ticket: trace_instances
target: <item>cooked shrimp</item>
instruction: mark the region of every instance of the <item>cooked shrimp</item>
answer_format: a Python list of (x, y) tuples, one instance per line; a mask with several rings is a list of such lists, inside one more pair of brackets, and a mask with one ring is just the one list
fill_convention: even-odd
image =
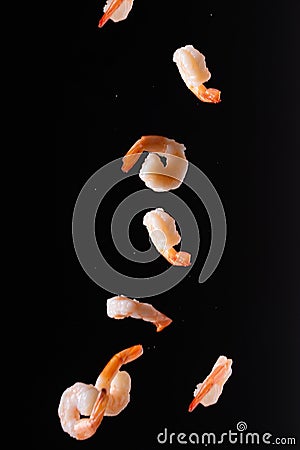
[(146, 303), (142, 303), (134, 299), (131, 299), (122, 295), (120, 296), (113, 297), (107, 300), (107, 313), (109, 317), (117, 319), (123, 319), (129, 317), (140, 319), (153, 323), (157, 327), (156, 331), (159, 332), (162, 330), (173, 321), (165, 315), (158, 311), (150, 304)]
[[(60, 402), (58, 412), (63, 430), (73, 437), (79, 440), (83, 440), (89, 438), (94, 434), (101, 423), (103, 418), (109, 397), (107, 392), (104, 388), (100, 393), (94, 386), (78, 382), (63, 392)], [(81, 415), (90, 416), (89, 418), (80, 418)]]
[(126, 19), (133, 6), (133, 0), (107, 0), (103, 10), (105, 12), (99, 22), (99, 27), (103, 27), (106, 22), (110, 19), (114, 21), (114, 22), (118, 22)]
[(157, 209), (147, 212), (142, 220), (147, 229), (151, 240), (159, 253), (163, 255), (172, 265), (179, 266), (190, 266), (190, 259), (191, 255), (189, 253), (181, 251), (178, 252), (172, 247), (181, 241), (181, 238), (176, 228), (175, 220), (161, 208), (157, 208)]
[[(110, 416), (119, 414), (127, 405), (130, 399), (129, 395), (131, 386), (130, 376), (126, 371), (118, 371), (122, 365), (132, 361), (142, 355), (143, 349), (141, 345), (136, 345), (120, 352), (113, 356), (101, 373), (96, 381), (95, 386), (78, 382), (69, 388), (65, 390), (61, 397), (58, 410), (58, 414), (60, 419), (63, 430), (73, 437), (79, 440), (83, 440), (89, 438), (96, 432), (102, 421), (104, 416)], [(81, 415), (90, 417), (87, 418), (81, 418)]]
[(189, 406), (189, 412), (193, 411), (200, 402), (204, 406), (209, 406), (216, 403), (221, 394), (223, 390), (223, 386), (228, 379), (232, 373), (231, 364), (232, 366), (232, 359), (228, 359), (224, 356), (220, 356), (213, 367), (212, 371), (204, 381), (203, 383), (199, 383), (196, 388), (194, 392), (194, 397), (195, 397)]
[(204, 55), (201, 53), (191, 45), (187, 45), (184, 47), (178, 48), (173, 55), (173, 61), (176, 63), (181, 76), (187, 86), (201, 101), (211, 103), (220, 103), (220, 96), (221, 92), (219, 90), (211, 88), (207, 89), (203, 84), (211, 78), (211, 75), (206, 66)]
[[(186, 174), (188, 167), (188, 163), (185, 156), (185, 146), (173, 140), (162, 136), (149, 135), (141, 137), (130, 149), (123, 158), (122, 172), (127, 172), (132, 168), (144, 151), (149, 153), (142, 166), (139, 174), (140, 178), (145, 182), (146, 186), (157, 192), (167, 191), (178, 188), (181, 184)], [(165, 157), (165, 165), (161, 161)]]

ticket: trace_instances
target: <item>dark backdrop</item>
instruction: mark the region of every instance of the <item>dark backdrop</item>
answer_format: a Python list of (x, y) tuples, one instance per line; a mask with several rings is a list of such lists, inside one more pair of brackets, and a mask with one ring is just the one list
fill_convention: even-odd
[[(109, 22), (101, 29), (96, 28), (105, 2), (77, 1), (66, 4), (59, 60), (56, 69), (62, 90), (57, 118), (57, 251), (56, 293), (49, 309), (53, 318), (46, 340), (46, 368), (49, 378), (46, 398), (39, 401), (43, 423), (40, 445), (48, 444), (57, 449), (125, 447), (130, 449), (181, 448), (184, 444), (158, 444), (156, 436), (166, 428), (169, 433), (234, 432), (239, 421), (246, 422), (249, 432), (272, 433), (271, 442), (277, 437), (295, 437), (299, 440), (299, 237), (299, 200), (297, 126), (299, 107), (298, 74), (299, 32), (296, 40), (296, 19), (299, 8), (296, 1), (226, 2), (221, 1), (155, 2), (135, 0), (132, 11), (126, 20), (118, 23)], [(203, 284), (198, 284), (198, 276), (207, 254), (211, 237), (208, 217), (204, 207), (184, 185), (174, 193), (182, 198), (195, 214), (201, 235), (201, 246), (197, 260), (187, 278), (167, 292), (145, 299), (173, 319), (173, 324), (158, 334), (152, 324), (132, 319), (115, 321), (106, 317), (106, 299), (114, 295), (95, 284), (82, 269), (73, 247), (71, 229), (73, 209), (80, 190), (93, 173), (107, 163), (122, 156), (138, 138), (146, 134), (164, 135), (185, 144), (187, 158), (201, 169), (215, 186), (225, 209), (228, 231), (224, 254), (214, 274)], [(56, 410), (62, 392), (76, 381), (93, 383), (99, 372), (114, 353), (137, 343), (143, 344), (144, 356), (126, 367), (132, 378), (131, 402), (119, 416), (105, 419), (94, 437), (84, 442), (77, 442), (62, 431)], [(219, 105), (202, 104), (185, 86), (172, 59), (173, 51), (189, 43), (204, 53), (212, 77), (206, 86), (220, 88), (222, 101)], [(128, 194), (144, 187), (140, 179), (136, 177), (110, 191), (97, 215), (96, 233), (100, 248), (118, 271), (137, 276), (146, 270), (118, 255), (111, 239), (110, 221), (115, 208)], [(216, 405), (205, 409), (201, 404), (192, 414), (187, 411), (196, 384), (203, 380), (221, 353), (233, 359), (233, 373)], [(133, 244), (142, 251), (150, 245), (147, 234), (136, 217), (130, 229)], [(164, 270), (169, 266), (162, 257), (149, 267), (149, 274)]]

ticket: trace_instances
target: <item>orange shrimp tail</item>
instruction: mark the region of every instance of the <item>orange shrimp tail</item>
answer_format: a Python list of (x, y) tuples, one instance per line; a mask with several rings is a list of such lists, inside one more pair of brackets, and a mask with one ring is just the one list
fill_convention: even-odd
[(117, 368), (117, 371), (121, 365), (126, 364), (136, 359), (142, 355), (143, 353), (143, 349), (142, 345), (135, 345), (120, 352), (113, 356), (109, 362), (107, 366), (112, 365), (112, 367), (114, 364)]
[(191, 87), (192, 92), (203, 102), (212, 103), (219, 103), (221, 100), (221, 91), (213, 88), (206, 89), (206, 88), (202, 83), (200, 86), (196, 87)]
[(172, 323), (172, 319), (168, 318), (167, 318), (163, 321), (162, 321), (155, 323), (156, 327), (157, 327), (156, 331), (159, 332), (161, 331), (166, 327)]
[(190, 266), (191, 262), (190, 263), (191, 257), (190, 253), (182, 251), (178, 252), (173, 248), (169, 248), (167, 252), (163, 253), (163, 255), (172, 265), (177, 266)]
[[(124, 350), (124, 353), (125, 359), (123, 364), (128, 363), (136, 359), (142, 355), (143, 353), (143, 349), (142, 345), (136, 345)], [(123, 353), (122, 351), (121, 353)]]
[(129, 150), (125, 155), (122, 160), (123, 164), (121, 168), (122, 171), (126, 173), (134, 166), (140, 157), (143, 152), (143, 146), (141, 142), (141, 140), (138, 140)]
[(109, 395), (105, 389), (102, 389), (97, 398), (94, 404), (90, 417), (86, 419), (82, 419), (75, 425), (74, 429), (76, 433), (76, 440), (84, 440), (89, 438), (94, 435), (101, 423), (102, 422), (109, 398)]
[(220, 97), (221, 93), (222, 92), (218, 90), (213, 88), (210, 88), (205, 91), (204, 95), (200, 95), (199, 98), (201, 101), (211, 103), (218, 103), (221, 101)]
[(199, 391), (191, 403), (189, 407), (189, 412), (192, 412), (205, 396), (210, 390), (214, 384), (218, 381), (218, 377), (222, 372), (224, 368), (224, 365), (220, 365), (215, 368), (205, 380), (202, 385)]
[(140, 153), (132, 154), (127, 153), (123, 158), (122, 161), (123, 163), (121, 169), (124, 173), (126, 173), (135, 165), (142, 153), (141, 151)]
[(201, 401), (210, 390), (213, 384), (214, 383), (210, 382), (208, 383), (204, 383), (200, 390), (192, 401), (189, 406), (188, 411), (191, 412), (196, 408)]
[(99, 22), (98, 26), (99, 28), (103, 27), (108, 20), (109, 20), (112, 15), (119, 7), (123, 1), (124, 0), (114, 0), (110, 5), (106, 11), (103, 15)]

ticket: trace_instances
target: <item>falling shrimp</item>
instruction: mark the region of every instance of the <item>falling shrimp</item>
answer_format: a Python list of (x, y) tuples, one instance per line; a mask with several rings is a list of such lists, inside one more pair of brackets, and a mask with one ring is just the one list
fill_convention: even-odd
[(133, 6), (133, 0), (107, 0), (103, 10), (105, 12), (99, 22), (99, 28), (103, 27), (106, 22), (110, 19), (114, 21), (114, 22), (118, 22), (126, 19)]
[(147, 229), (152, 242), (159, 253), (166, 258), (169, 263), (176, 266), (189, 266), (191, 256), (189, 253), (182, 251), (177, 252), (173, 247), (181, 241), (181, 238), (176, 228), (175, 219), (172, 217), (161, 208), (157, 208), (157, 209), (147, 212), (142, 220)]
[[(101, 423), (104, 416), (113, 416), (118, 414), (126, 407), (130, 400), (131, 378), (127, 372), (119, 370), (123, 364), (127, 364), (142, 355), (143, 349), (141, 345), (136, 345), (120, 352), (114, 355), (105, 367), (97, 379), (95, 385), (78, 382), (65, 390), (61, 397), (58, 410), (58, 413), (63, 430), (73, 437), (79, 440), (87, 439), (94, 435)], [(90, 416), (82, 418), (80, 416)]]
[(194, 397), (193, 401), (189, 404), (189, 412), (193, 411), (200, 402), (204, 406), (209, 406), (217, 402), (223, 390), (224, 385), (232, 373), (231, 364), (232, 366), (232, 359), (228, 359), (224, 356), (220, 356), (213, 367), (212, 371), (208, 376), (203, 382), (198, 384), (194, 392)]
[[(188, 164), (185, 154), (185, 146), (173, 140), (163, 136), (149, 135), (147, 136), (142, 136), (129, 150), (123, 158), (122, 171), (127, 173), (135, 164), (143, 152), (149, 153), (142, 165), (139, 176), (146, 185), (148, 187), (157, 192), (163, 192), (178, 188), (181, 184), (187, 172)], [(162, 162), (164, 158), (165, 164)]]
[(191, 45), (187, 45), (179, 48), (173, 53), (173, 60), (177, 65), (180, 75), (187, 86), (201, 101), (211, 103), (220, 103), (220, 96), (221, 92), (219, 90), (212, 88), (206, 88), (203, 84), (211, 78), (211, 75), (206, 66), (205, 60), (205, 56)]
[(114, 297), (107, 300), (107, 313), (109, 317), (117, 319), (123, 319), (127, 317), (139, 319), (153, 323), (156, 327), (156, 331), (160, 332), (172, 322), (172, 320), (154, 308), (151, 304), (145, 303), (140, 302), (122, 295)]

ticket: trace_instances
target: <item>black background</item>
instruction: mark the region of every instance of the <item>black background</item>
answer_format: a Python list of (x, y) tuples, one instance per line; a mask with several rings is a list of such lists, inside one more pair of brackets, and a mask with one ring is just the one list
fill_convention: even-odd
[[(169, 433), (235, 432), (237, 421), (246, 421), (249, 432), (272, 433), (273, 437), (297, 437), (299, 446), (299, 238), (299, 184), (298, 179), (299, 147), (296, 143), (299, 117), (298, 75), (299, 61), (299, 40), (296, 35), (297, 1), (226, 2), (222, 1), (158, 2), (136, 0), (127, 19), (118, 23), (109, 22), (101, 29), (96, 28), (104, 6), (99, 2), (87, 0), (66, 3), (62, 39), (59, 45), (62, 58), (56, 69), (62, 92), (57, 120), (57, 289), (50, 307), (52, 320), (46, 346), (47, 393), (38, 401), (41, 438), (32, 440), (33, 447), (43, 445), (58, 449), (119, 447), (145, 450), (165, 447), (157, 443), (157, 434), (167, 428)], [(79, 192), (90, 176), (105, 164), (124, 155), (133, 143), (144, 134), (164, 135), (185, 144), (187, 158), (207, 175), (217, 190), (224, 206), (228, 228), (226, 247), (218, 268), (204, 284), (198, 284), (198, 276), (210, 245), (210, 227), (205, 209), (184, 185), (174, 192), (186, 202), (195, 214), (201, 235), (201, 247), (197, 260), (188, 276), (179, 284), (165, 293), (151, 298), (139, 299), (149, 302), (173, 319), (173, 323), (159, 334), (151, 324), (133, 319), (114, 321), (106, 316), (106, 299), (114, 295), (97, 286), (84, 272), (74, 252), (71, 231), (72, 213)], [(59, 400), (63, 391), (77, 381), (93, 383), (106, 363), (117, 352), (139, 342), (145, 347), (143, 356), (126, 367), (132, 378), (131, 402), (121, 414), (115, 417), (106, 417), (95, 435), (87, 441), (78, 442), (62, 431), (57, 414)], [(190, 43), (203, 53), (212, 76), (206, 87), (220, 88), (222, 102), (217, 105), (203, 104), (187, 89), (172, 59), (175, 49)], [(110, 234), (110, 222), (114, 209), (128, 194), (145, 187), (137, 176), (110, 192), (97, 215), (96, 230), (99, 246), (118, 271), (139, 276), (139, 265), (128, 262), (115, 251)], [(207, 409), (200, 405), (192, 414), (187, 411), (196, 384), (203, 380), (221, 353), (233, 359), (233, 372), (217, 404)], [(136, 219), (131, 226), (131, 240), (140, 250), (148, 248), (149, 242), (146, 231)], [(165, 270), (169, 264), (160, 257), (149, 271)], [(164, 444), (172, 448), (183, 446), (178, 444)]]

